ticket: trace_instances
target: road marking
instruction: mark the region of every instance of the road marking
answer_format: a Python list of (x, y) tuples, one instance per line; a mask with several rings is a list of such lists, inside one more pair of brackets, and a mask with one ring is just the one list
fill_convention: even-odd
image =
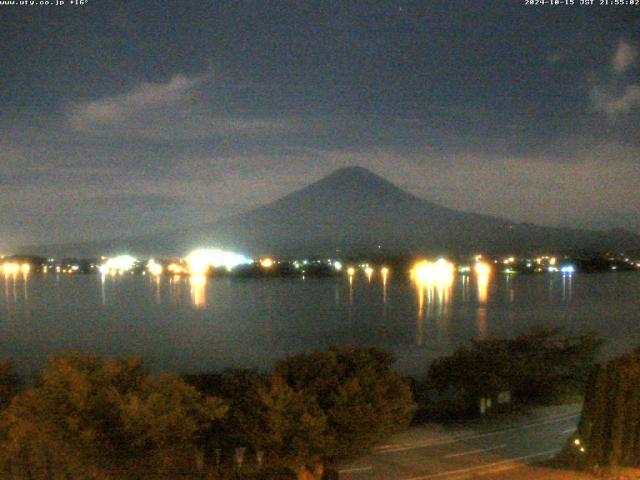
[(445, 456), (444, 458), (452, 458), (467, 455), (485, 452), (491, 451), (503, 448), (507, 446), (507, 444), (502, 444), (500, 445), (483, 449), (476, 449), (458, 453), (446, 455)]
[(367, 466), (363, 467), (357, 467), (339, 470), (340, 475), (341, 474), (348, 473), (353, 473), (372, 470), (372, 466)]
[(522, 464), (506, 464), (508, 465), (500, 466), (497, 468), (489, 470), (485, 472), (478, 472), (477, 475), (479, 476), (483, 476), (491, 474), (494, 474), (519, 468), (525, 466)]
[[(453, 470), (416, 477), (410, 477), (403, 480), (425, 480), (435, 478), (445, 477), (458, 474), (462, 474), (466, 472), (475, 472), (479, 470), (482, 470), (493, 467), (504, 467), (513, 464), (512, 468), (518, 467), (519, 465), (513, 463), (523, 460), (550, 455), (559, 452), (561, 449), (551, 449), (543, 452), (521, 456), (497, 462), (470, 467), (462, 469)], [(492, 470), (486, 473), (494, 473)]]
[(459, 436), (451, 439), (441, 440), (433, 440), (417, 444), (412, 444), (388, 448), (385, 449), (381, 448), (374, 449), (374, 453), (378, 454), (389, 453), (442, 445), (461, 442), (462, 441), (486, 437), (510, 431), (516, 431), (536, 427), (542, 425), (564, 421), (580, 415), (580, 413), (575, 413), (556, 417), (538, 422), (499, 429), (484, 433), (473, 433)]
[(571, 428), (569, 429), (563, 430), (561, 433), (561, 434), (572, 433), (576, 431), (576, 428)]

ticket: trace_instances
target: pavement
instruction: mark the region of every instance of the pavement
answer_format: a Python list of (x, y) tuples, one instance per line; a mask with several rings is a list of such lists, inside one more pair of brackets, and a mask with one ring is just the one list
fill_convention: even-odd
[(526, 414), (504, 416), (478, 421), (463, 427), (448, 427), (432, 424), (412, 428), (390, 439), (389, 443), (376, 447), (370, 455), (344, 464), (340, 466), (340, 480), (461, 480), (471, 478), (491, 479), (534, 478), (585, 478), (580, 474), (529, 466), (552, 457), (558, 452), (575, 430), (581, 410), (580, 402), (536, 409)]

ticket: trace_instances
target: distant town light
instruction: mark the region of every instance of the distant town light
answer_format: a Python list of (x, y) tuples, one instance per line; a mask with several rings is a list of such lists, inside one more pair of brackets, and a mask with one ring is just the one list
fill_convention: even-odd
[(198, 249), (191, 252), (186, 258), (190, 274), (203, 274), (208, 272), (209, 268), (217, 268), (224, 267), (229, 271), (239, 265), (252, 263), (251, 259), (240, 254), (234, 252), (217, 249)]
[(271, 268), (274, 264), (274, 263), (273, 259), (267, 257), (260, 260), (260, 263), (261, 267), (266, 268)]
[(186, 272), (182, 265), (175, 263), (171, 263), (167, 266), (167, 270), (171, 273), (175, 275), (178, 275)]
[(21, 265), (17, 263), (10, 262), (8, 263), (4, 263), (2, 267), (3, 271), (3, 272), (6, 276), (10, 275), (14, 275), (18, 273), (21, 269)]
[(137, 261), (137, 259), (130, 255), (120, 255), (118, 256), (109, 258), (99, 267), (99, 271), (103, 274), (114, 273), (122, 273), (131, 270)]
[(416, 280), (421, 283), (425, 283), (433, 280), (439, 278), (452, 276), (454, 271), (454, 264), (441, 257), (435, 262), (425, 260), (417, 262), (414, 266), (412, 273)]
[(366, 275), (367, 275), (368, 280), (370, 281), (374, 270), (372, 267), (368, 266), (364, 269)]
[(340, 261), (336, 261), (333, 263), (333, 267), (338, 271), (340, 271), (341, 270), (343, 266), (341, 262)]
[(150, 259), (147, 265), (147, 268), (149, 272), (153, 275), (161, 275), (163, 272), (163, 266), (155, 261), (154, 259)]
[(349, 267), (347, 270), (347, 272), (349, 276), (353, 276), (355, 273), (355, 268), (353, 267)]
[(477, 262), (474, 267), (474, 270), (477, 275), (489, 275), (491, 272), (491, 265), (485, 262)]

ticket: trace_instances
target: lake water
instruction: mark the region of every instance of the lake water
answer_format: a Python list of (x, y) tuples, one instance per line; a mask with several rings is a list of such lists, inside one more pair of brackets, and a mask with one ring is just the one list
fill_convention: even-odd
[(369, 279), (362, 271), (352, 277), (289, 279), (176, 278), (143, 276), (54, 275), (0, 276), (0, 359), (11, 357), (21, 373), (29, 373), (42, 366), (47, 354), (70, 348), (86, 350), (112, 356), (126, 354), (141, 356), (152, 368), (187, 372), (216, 369), (229, 366), (268, 368), (274, 360), (286, 354), (341, 344), (384, 347), (396, 354), (398, 368), (402, 373), (423, 374), (432, 359), (450, 352), (464, 340), (519, 334), (536, 325), (560, 326), (570, 333), (596, 331), (607, 341), (605, 353), (617, 354), (640, 345), (640, 273), (506, 275), (498, 274), (483, 278), (461, 275), (417, 286), (406, 273), (392, 272), (384, 280), (378, 272)]

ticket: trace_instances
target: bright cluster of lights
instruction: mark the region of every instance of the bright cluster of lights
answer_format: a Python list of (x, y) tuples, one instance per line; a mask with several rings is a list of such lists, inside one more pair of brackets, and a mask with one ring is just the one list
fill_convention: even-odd
[(194, 274), (206, 274), (212, 268), (219, 268), (223, 267), (230, 271), (239, 265), (243, 265), (252, 263), (251, 259), (239, 254), (233, 252), (216, 249), (199, 249), (193, 251), (185, 258), (189, 269), (189, 273)]
[(24, 274), (28, 274), (31, 269), (31, 265), (27, 263), (21, 264), (13, 262), (8, 262), (2, 264), (2, 270), (5, 275), (15, 275), (21, 272)]
[(418, 282), (423, 283), (431, 282), (435, 279), (450, 277), (454, 275), (454, 264), (441, 257), (435, 262), (425, 260), (416, 263), (412, 271), (412, 275)]
[(170, 263), (167, 267), (167, 271), (172, 274), (175, 275), (179, 275), (187, 272), (186, 268), (182, 265), (178, 263)]
[(268, 257), (266, 258), (261, 258), (259, 262), (261, 267), (267, 269), (271, 268), (274, 264), (275, 263), (273, 259)]
[(147, 268), (150, 273), (157, 276), (162, 274), (164, 269), (162, 265), (158, 263), (153, 259), (150, 259), (147, 264)]
[(488, 275), (490, 274), (492, 269), (490, 264), (483, 262), (478, 261), (475, 265), (474, 268), (475, 273), (480, 276), (483, 275)]
[[(358, 267), (364, 272), (370, 282), (376, 270), (368, 264), (363, 264)], [(349, 277), (353, 277), (358, 271), (355, 267), (349, 266), (346, 270), (346, 272)], [(380, 267), (380, 273), (385, 280), (388, 275), (390, 271), (388, 267)], [(342, 265), (340, 264), (338, 269), (336, 265), (333, 266), (339, 270), (342, 269)]]
[(130, 255), (120, 255), (115, 257), (109, 258), (99, 267), (99, 271), (103, 274), (107, 274), (124, 273), (129, 271), (136, 265), (137, 259)]
[(369, 281), (370, 281), (373, 273), (374, 273), (374, 269), (371, 267), (367, 265), (364, 269), (366, 275)]

